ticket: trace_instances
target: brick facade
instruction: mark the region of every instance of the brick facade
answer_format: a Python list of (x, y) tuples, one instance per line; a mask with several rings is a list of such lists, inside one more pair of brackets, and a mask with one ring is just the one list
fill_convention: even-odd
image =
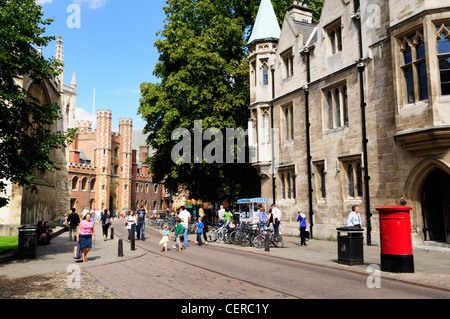
[(97, 128), (93, 130), (91, 121), (77, 121), (78, 135), (70, 147), (69, 182), (71, 186), (70, 205), (80, 213), (87, 207), (92, 210), (101, 210), (106, 208), (113, 211), (137, 210), (142, 204), (149, 210), (165, 210), (168, 206), (168, 194), (164, 193), (163, 187), (161, 183), (154, 184), (147, 166), (142, 163), (150, 154), (149, 145), (139, 145), (137, 150), (133, 148), (133, 126), (132, 119), (120, 118), (119, 123), (119, 132), (112, 131), (112, 112), (108, 110), (97, 110)]

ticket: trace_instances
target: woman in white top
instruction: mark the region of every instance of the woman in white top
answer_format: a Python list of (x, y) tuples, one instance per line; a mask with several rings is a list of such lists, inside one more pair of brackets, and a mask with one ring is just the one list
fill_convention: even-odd
[(347, 226), (353, 226), (361, 228), (361, 220), (359, 212), (359, 205), (353, 205), (352, 208), (352, 212), (349, 214), (347, 222)]
[(128, 231), (128, 241), (131, 241), (134, 236), (135, 227), (134, 226), (136, 223), (136, 219), (135, 215), (133, 211), (130, 211), (127, 217), (126, 218), (126, 228)]

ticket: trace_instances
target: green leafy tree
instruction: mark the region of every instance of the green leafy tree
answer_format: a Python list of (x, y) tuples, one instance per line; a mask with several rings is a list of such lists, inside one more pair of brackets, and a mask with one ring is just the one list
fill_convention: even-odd
[[(249, 69), (246, 46), (261, 0), (167, 0), (165, 25), (155, 45), (159, 53), (159, 60), (153, 73), (160, 79), (160, 83), (142, 83), (139, 113), (147, 122), (145, 130), (149, 135), (148, 142), (157, 153), (147, 161), (155, 180), (164, 180), (167, 188), (175, 190), (181, 185), (185, 186), (193, 198), (213, 201), (228, 200), (233, 201), (240, 197), (260, 196), (260, 178), (249, 163), (173, 163), (171, 153), (175, 143), (171, 138), (172, 132), (178, 128), (186, 128), (192, 132), (195, 120), (202, 120), (203, 129), (215, 127), (222, 130), (225, 137), (225, 128), (246, 128), (248, 116), (249, 90)], [(287, 9), (292, 4), (291, 0), (273, 0), (273, 5), (281, 24)]]
[[(44, 104), (18, 85), (15, 79), (28, 75), (37, 83), (57, 76), (61, 69), (61, 63), (53, 59), (44, 59), (35, 48), (47, 46), (55, 38), (50, 36), (44, 36), (45, 26), (51, 23), (50, 19), (43, 20), (42, 7), (36, 4), (34, 0), (0, 0), (0, 147), (0, 181), (0, 193), (4, 193), (7, 180), (35, 191), (38, 189), (30, 183), (35, 177), (32, 172), (39, 172), (43, 174), (49, 171), (59, 169), (50, 158), (51, 151), (65, 145), (69, 137), (73, 136), (74, 132), (67, 133), (57, 132), (52, 129), (54, 122), (61, 118), (60, 107), (57, 103)], [(0, 200), (0, 208), (8, 203), (8, 198), (4, 195)]]

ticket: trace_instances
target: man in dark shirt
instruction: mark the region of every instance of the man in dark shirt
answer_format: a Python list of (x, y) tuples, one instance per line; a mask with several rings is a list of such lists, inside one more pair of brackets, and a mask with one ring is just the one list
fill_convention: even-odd
[(69, 240), (72, 240), (73, 238), (73, 234), (76, 234), (77, 232), (77, 228), (80, 222), (80, 220), (79, 216), (76, 212), (76, 209), (72, 207), (71, 212), (68, 217), (69, 229)]
[[(137, 240), (145, 240), (145, 219), (147, 212), (143, 205), (141, 205), (141, 208), (137, 210)], [(141, 233), (142, 231), (142, 235), (141, 237)]]

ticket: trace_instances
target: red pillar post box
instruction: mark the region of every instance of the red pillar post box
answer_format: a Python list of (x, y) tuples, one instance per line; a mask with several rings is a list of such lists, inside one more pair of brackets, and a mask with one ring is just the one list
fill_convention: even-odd
[(414, 273), (414, 263), (412, 251), (411, 229), (410, 212), (413, 208), (404, 206), (385, 206), (383, 207), (376, 208), (379, 213), (381, 253), (381, 270), (386, 271), (400, 273)]

